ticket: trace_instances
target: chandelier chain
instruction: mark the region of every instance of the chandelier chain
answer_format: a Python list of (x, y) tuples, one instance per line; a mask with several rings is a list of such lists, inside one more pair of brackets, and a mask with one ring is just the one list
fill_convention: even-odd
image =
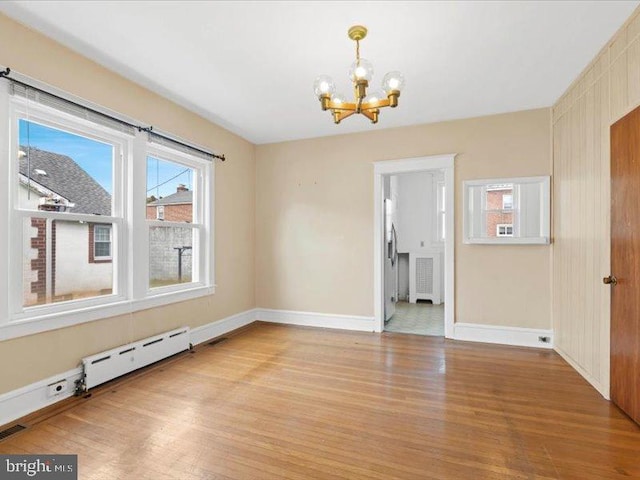
[(360, 65), (360, 49), (359, 40), (356, 40), (356, 59), (357, 65)]

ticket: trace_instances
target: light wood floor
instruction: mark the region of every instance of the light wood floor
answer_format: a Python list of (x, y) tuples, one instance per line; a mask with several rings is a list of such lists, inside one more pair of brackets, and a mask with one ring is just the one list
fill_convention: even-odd
[(263, 324), (258, 325), (215, 345), (200, 345), (194, 354), (184, 354), (152, 371), (99, 391), (90, 399), (0, 442), (0, 453), (78, 453), (81, 479), (241, 479), (453, 479), (457, 480), (504, 479), (640, 479), (640, 428), (605, 400), (554, 352), (447, 341), (441, 338), (388, 333), (382, 335)]

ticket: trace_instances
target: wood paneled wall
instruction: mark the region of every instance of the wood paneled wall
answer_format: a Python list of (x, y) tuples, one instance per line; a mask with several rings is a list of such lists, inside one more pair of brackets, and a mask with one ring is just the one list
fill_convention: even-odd
[(553, 205), (553, 319), (556, 350), (608, 399), (609, 393), (610, 287), (602, 284), (602, 277), (610, 274), (610, 150), (609, 126), (640, 104), (640, 8), (629, 19), (553, 107), (554, 200)]

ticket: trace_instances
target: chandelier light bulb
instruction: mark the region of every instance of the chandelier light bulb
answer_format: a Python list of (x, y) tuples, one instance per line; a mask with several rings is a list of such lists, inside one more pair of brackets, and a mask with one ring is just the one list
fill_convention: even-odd
[(404, 76), (398, 71), (394, 71), (386, 74), (383, 79), (382, 86), (387, 93), (393, 91), (400, 91), (403, 89), (405, 82)]
[(349, 76), (352, 81), (365, 80), (370, 81), (373, 75), (374, 70), (372, 64), (367, 59), (361, 58), (355, 61), (351, 66), (349, 72)]
[(321, 75), (316, 78), (314, 85), (314, 91), (315, 95), (319, 98), (323, 95), (330, 95), (334, 93), (336, 88), (335, 84), (329, 76), (325, 75)]
[(336, 104), (342, 104), (347, 103), (347, 101), (346, 96), (340, 93), (335, 93), (337, 94), (333, 94), (331, 97), (332, 102)]
[(370, 93), (364, 98), (363, 102), (366, 103), (373, 102), (377, 102), (383, 100), (387, 98), (387, 94), (382, 90), (377, 90), (375, 91)]

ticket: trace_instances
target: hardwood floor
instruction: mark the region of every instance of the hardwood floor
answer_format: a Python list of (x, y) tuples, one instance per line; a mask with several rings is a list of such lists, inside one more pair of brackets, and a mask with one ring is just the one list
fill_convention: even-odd
[(80, 479), (385, 479), (574, 479), (578, 480), (640, 478), (640, 428), (600, 395), (554, 352), (448, 341), (441, 338), (390, 333), (375, 334), (315, 329), (261, 323), (216, 345), (202, 345), (152, 371), (97, 391), (92, 398), (0, 442), (0, 453), (78, 453)]

